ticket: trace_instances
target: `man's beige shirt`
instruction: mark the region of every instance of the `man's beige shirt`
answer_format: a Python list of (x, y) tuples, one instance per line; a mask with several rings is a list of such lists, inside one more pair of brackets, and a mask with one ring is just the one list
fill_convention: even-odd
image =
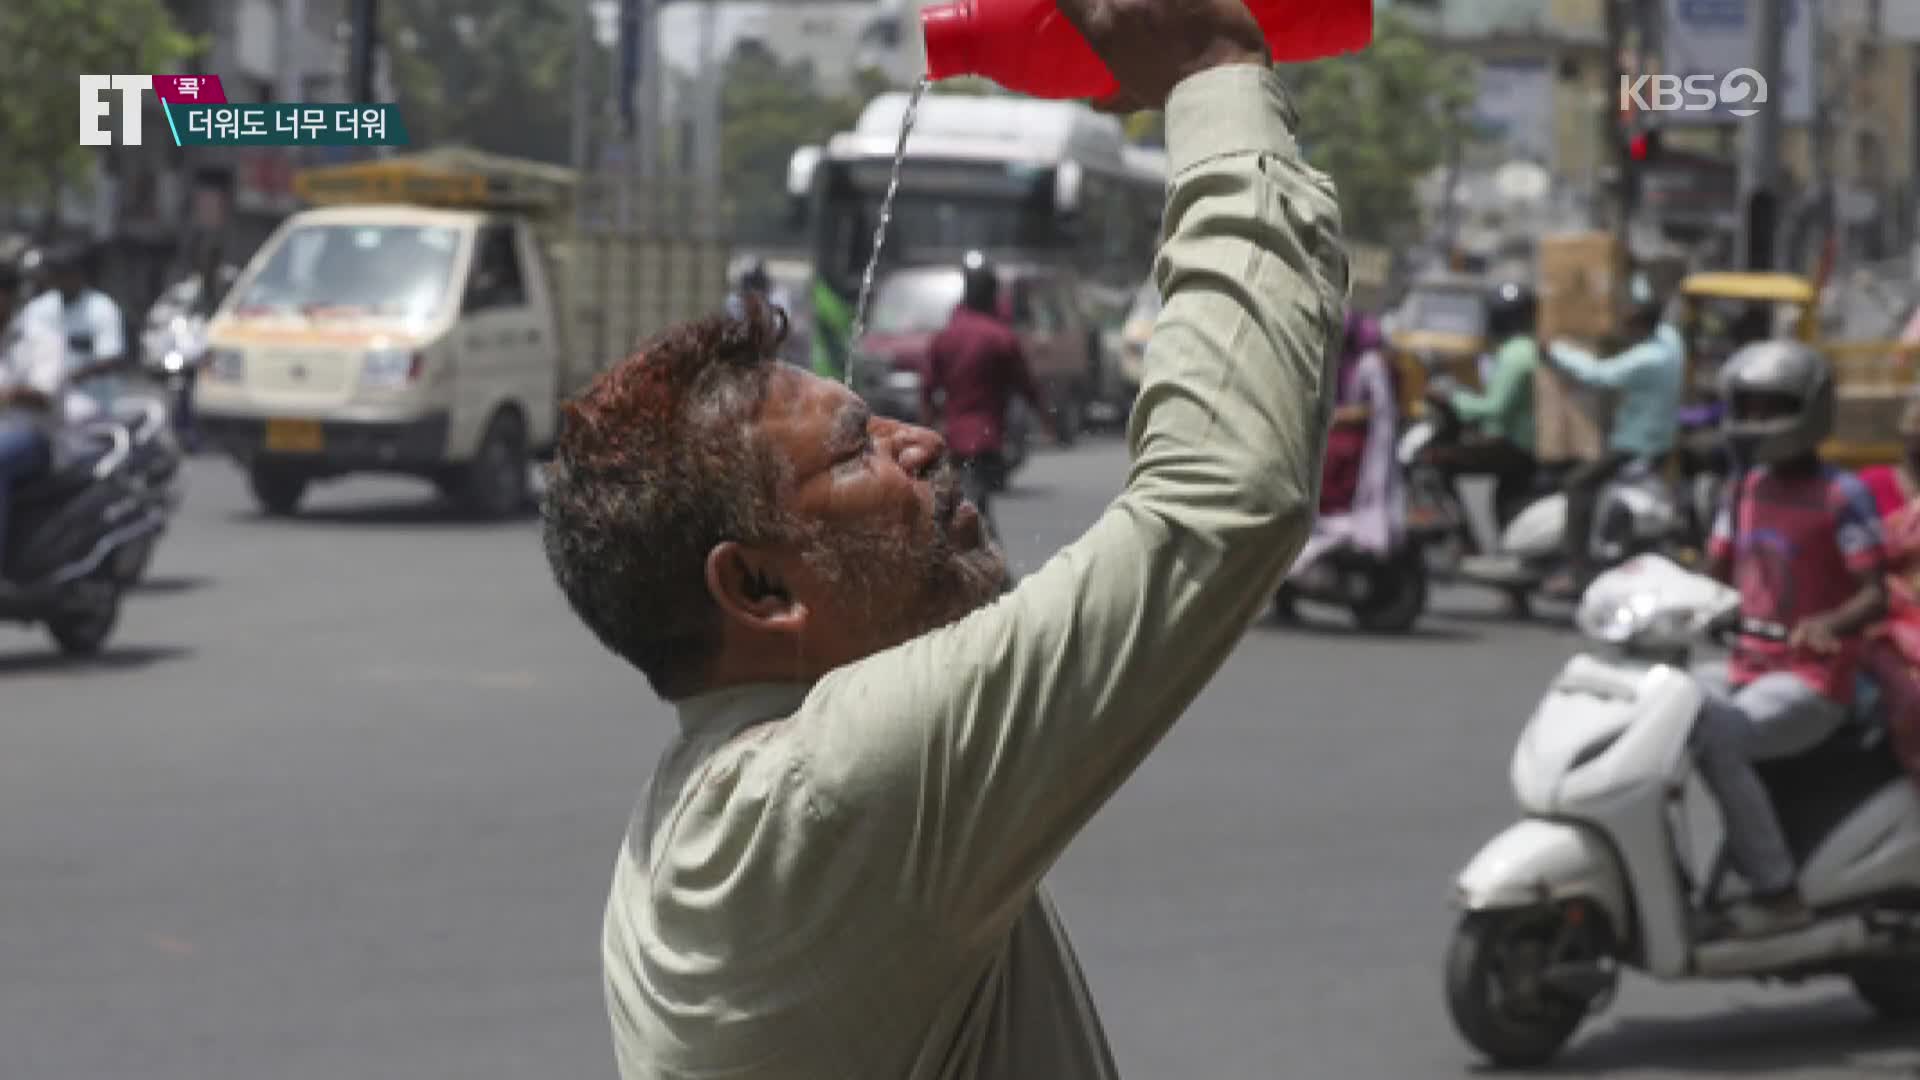
[(1343, 318), (1348, 276), (1332, 185), (1298, 157), (1287, 98), (1273, 73), (1249, 66), (1209, 70), (1180, 84), (1166, 109), (1171, 173), (1165, 238), (1153, 272), (1165, 300), (1129, 433), (1133, 463), (1127, 486), (1092, 528), (1004, 598), (957, 623), (802, 686), (741, 686), (681, 702), (682, 734), (663, 760), (618, 861), (604, 929), (605, 986), (624, 1080), (707, 1078), (842, 1080), (1078, 1080), (1116, 1075), (1102, 1026), (1061, 922), (1039, 883), (1065, 847), (1170, 729), (1262, 610), (1310, 530), (1331, 396), (1330, 368)]

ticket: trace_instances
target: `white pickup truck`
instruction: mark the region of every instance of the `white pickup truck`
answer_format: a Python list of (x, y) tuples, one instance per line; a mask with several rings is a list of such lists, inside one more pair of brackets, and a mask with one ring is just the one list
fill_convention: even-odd
[(354, 473), (385, 472), (425, 477), (476, 516), (497, 517), (519, 513), (527, 503), (530, 460), (552, 445), (561, 402), (607, 364), (665, 326), (715, 310), (725, 293), (726, 247), (713, 212), (701, 213), (698, 195), (661, 188), (624, 193), (629, 215), (636, 202), (646, 211), (640, 224), (610, 222), (608, 189), (562, 169), (459, 151), (310, 171), (297, 178), (302, 197), (317, 206), (289, 217), (242, 272), (209, 326), (207, 367), (199, 381), (197, 411), (205, 435), (247, 469), (254, 495), (267, 513), (292, 515), (313, 482)]

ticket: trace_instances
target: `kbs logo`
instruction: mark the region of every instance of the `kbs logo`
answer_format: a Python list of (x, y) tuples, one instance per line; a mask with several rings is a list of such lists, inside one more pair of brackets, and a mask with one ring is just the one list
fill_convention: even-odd
[(1620, 111), (1666, 112), (1677, 111), (1703, 112), (1711, 111), (1724, 106), (1729, 114), (1742, 118), (1754, 116), (1768, 99), (1768, 82), (1757, 70), (1740, 67), (1721, 77), (1705, 75), (1680, 76), (1676, 75), (1620, 76)]
[(156, 76), (152, 75), (80, 75), (79, 80), (79, 143), (84, 146), (114, 146), (113, 134), (103, 126), (112, 110), (111, 99), (101, 96), (112, 89), (120, 93), (120, 145), (141, 146), (143, 133), (142, 117), (143, 93), (154, 91), (165, 109), (168, 104), (223, 104), (227, 101), (219, 77), (207, 75)]

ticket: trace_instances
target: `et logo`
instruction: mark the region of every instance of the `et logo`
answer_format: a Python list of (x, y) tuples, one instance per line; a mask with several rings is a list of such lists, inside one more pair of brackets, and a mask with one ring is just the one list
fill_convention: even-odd
[(120, 145), (137, 146), (142, 144), (142, 95), (148, 91), (156, 92), (164, 107), (170, 104), (225, 104), (226, 99), (219, 76), (204, 75), (80, 75), (79, 80), (79, 143), (83, 146), (103, 147), (115, 145), (115, 140), (105, 124), (112, 109), (110, 98), (102, 98), (110, 91), (118, 91), (120, 96)]

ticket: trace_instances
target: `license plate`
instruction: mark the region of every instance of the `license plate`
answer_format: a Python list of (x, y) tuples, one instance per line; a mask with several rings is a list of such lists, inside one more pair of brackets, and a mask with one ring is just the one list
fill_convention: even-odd
[(265, 449), (270, 452), (289, 453), (319, 453), (325, 444), (321, 422), (310, 420), (272, 419), (267, 422), (265, 434)]

